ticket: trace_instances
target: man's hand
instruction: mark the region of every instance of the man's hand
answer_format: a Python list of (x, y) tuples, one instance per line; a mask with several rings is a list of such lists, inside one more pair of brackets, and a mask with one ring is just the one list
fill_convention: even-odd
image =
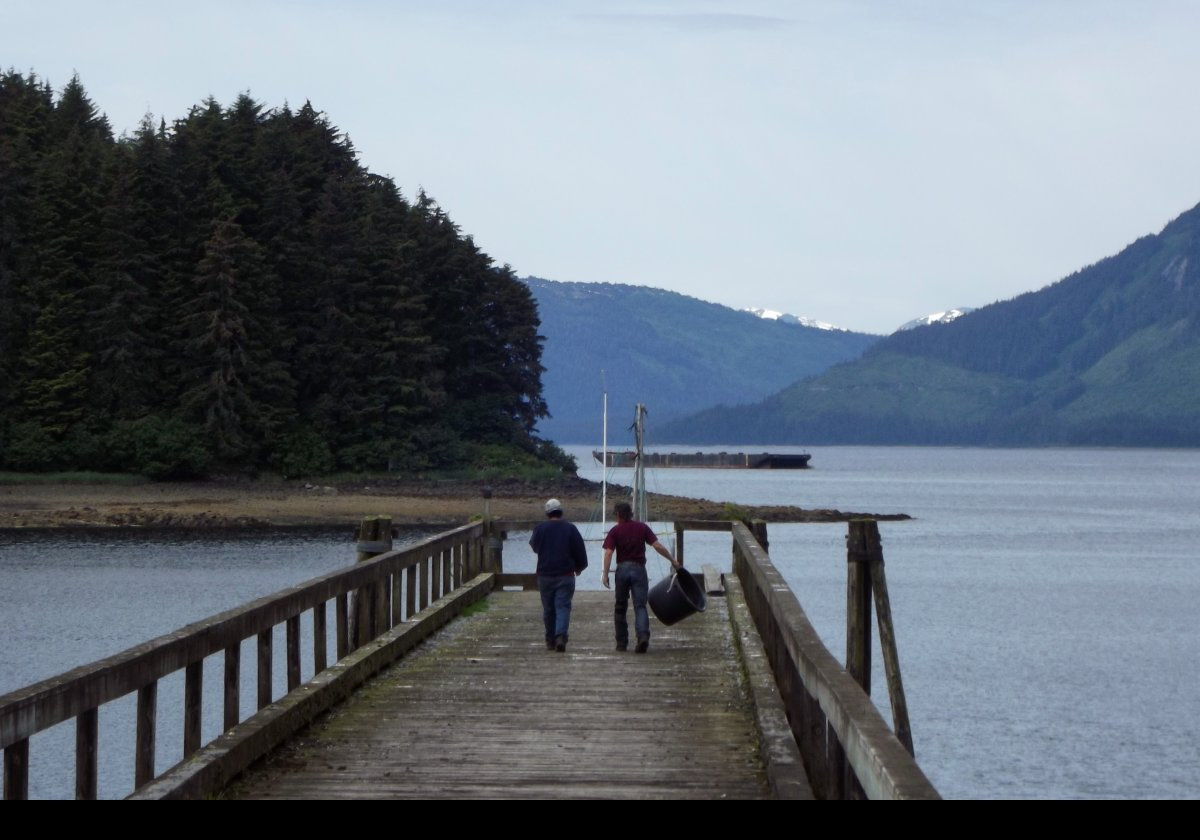
[(602, 584), (604, 588), (608, 589), (610, 588), (609, 571), (605, 570), (602, 574)]

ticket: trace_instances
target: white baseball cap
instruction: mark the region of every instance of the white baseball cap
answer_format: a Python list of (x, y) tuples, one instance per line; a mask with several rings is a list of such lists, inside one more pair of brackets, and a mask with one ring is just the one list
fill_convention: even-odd
[(563, 508), (562, 503), (556, 498), (550, 498), (545, 504), (545, 512), (548, 514), (557, 511), (561, 512)]

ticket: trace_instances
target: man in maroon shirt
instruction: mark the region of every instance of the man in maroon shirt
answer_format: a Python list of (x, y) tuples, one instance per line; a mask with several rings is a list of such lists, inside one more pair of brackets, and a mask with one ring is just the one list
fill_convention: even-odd
[(631, 505), (622, 501), (614, 506), (618, 522), (607, 534), (604, 543), (602, 584), (606, 588), (610, 588), (610, 566), (614, 549), (617, 554), (616, 582), (614, 620), (617, 651), (628, 650), (629, 635), (627, 620), (628, 597), (633, 596), (637, 640), (635, 653), (645, 653), (648, 648), (650, 632), (647, 604), (649, 586), (646, 565), (645, 546), (651, 546), (677, 569), (679, 565), (669, 550), (660, 543), (652, 530), (646, 525), (633, 519)]

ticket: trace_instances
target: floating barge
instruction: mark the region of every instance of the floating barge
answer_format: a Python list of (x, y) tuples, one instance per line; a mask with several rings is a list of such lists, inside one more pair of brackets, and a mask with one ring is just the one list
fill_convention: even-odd
[[(812, 456), (807, 453), (798, 454), (725, 452), (715, 453), (643, 453), (643, 466), (649, 468), (677, 467), (684, 468), (774, 469), (807, 469)], [(607, 467), (631, 468), (635, 466), (638, 454), (632, 450), (620, 451), (608, 451), (607, 460), (601, 451), (593, 451), (593, 458)]]

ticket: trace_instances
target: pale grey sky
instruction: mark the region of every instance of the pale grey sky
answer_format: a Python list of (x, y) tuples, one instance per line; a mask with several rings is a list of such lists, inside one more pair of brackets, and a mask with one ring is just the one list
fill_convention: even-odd
[(607, 281), (657, 286), (737, 307), (759, 306), (803, 314), (862, 331), (885, 332), (925, 312), (983, 304), (1044, 286), (1158, 228), (1200, 200), (1200, 115), (1194, 86), (1200, 75), (1200, 3), (1159, 0), (1006, 2), (767, 2), (642, 2), (558, 0), (333, 3), (211, 0), (201, 3), (5, 1), (0, 19), (0, 65), (44, 76), (59, 90), (75, 70), (118, 134), (133, 129), (146, 112), (174, 120), (210, 94), (226, 105), (244, 90), (269, 107), (310, 101), (351, 137), (367, 168), (393, 177), (409, 197), (422, 185), (487, 253), (519, 272), (563, 281)]

